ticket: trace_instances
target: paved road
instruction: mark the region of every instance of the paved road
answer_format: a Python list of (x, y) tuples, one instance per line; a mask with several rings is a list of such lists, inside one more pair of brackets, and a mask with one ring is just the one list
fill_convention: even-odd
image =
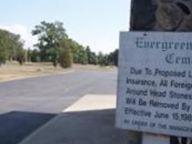
[(75, 72), (52, 76), (41, 77), (22, 80), (12, 81), (13, 82), (0, 83), (0, 140), (0, 144), (16, 144), (32, 132), (55, 116), (57, 114), (69, 106), (77, 100), (83, 96), (87, 94), (116, 94), (116, 75), (117, 75), (115, 71), (110, 72), (80, 71), (75, 71)]

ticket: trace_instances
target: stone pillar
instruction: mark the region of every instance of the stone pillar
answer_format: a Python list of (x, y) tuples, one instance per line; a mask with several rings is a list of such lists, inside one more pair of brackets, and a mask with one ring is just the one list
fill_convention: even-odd
[(155, 20), (155, 13), (156, 7), (152, 2), (151, 0), (132, 0), (131, 5), (131, 17), (130, 30), (133, 31), (151, 31), (153, 29)]
[(131, 19), (131, 23), (130, 30), (135, 31), (188, 31), (186, 32), (192, 31), (192, 0), (132, 0)]
[[(176, 31), (191, 32), (192, 30), (192, 0), (132, 0), (131, 3), (131, 15), (130, 30), (133, 31)], [(129, 132), (129, 138), (128, 144), (141, 144), (142, 133), (136, 132)], [(176, 144), (175, 141), (178, 141), (176, 137), (171, 137), (171, 139), (170, 144)]]

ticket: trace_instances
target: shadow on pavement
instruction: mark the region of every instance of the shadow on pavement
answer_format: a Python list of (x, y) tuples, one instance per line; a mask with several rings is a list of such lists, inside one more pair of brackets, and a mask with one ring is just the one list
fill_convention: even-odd
[(63, 113), (59, 115), (45, 125), (22, 142), (21, 144), (127, 144), (127, 138), (128, 132), (123, 130), (116, 129), (115, 126), (115, 110), (113, 109), (108, 109), (110, 110), (105, 110), (77, 112), (71, 112)]
[(34, 131), (51, 119), (55, 116), (54, 114), (50, 114), (34, 113), (26, 112), (15, 111), (0, 115), (0, 144), (16, 144), (18, 143)]

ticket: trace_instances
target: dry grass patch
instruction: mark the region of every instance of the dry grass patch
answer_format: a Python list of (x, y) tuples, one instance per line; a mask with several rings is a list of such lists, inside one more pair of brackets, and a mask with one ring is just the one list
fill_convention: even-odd
[(63, 69), (62, 68), (58, 67), (57, 68), (53, 67), (51, 63), (28, 63), (21, 66), (19, 64), (15, 63), (9, 63), (0, 67), (0, 82), (13, 80), (18, 79), (33, 77), (46, 75), (53, 74), (57, 74), (62, 73), (68, 71)]
[(112, 71), (116, 70), (116, 68), (111, 66), (105, 67), (98, 66), (92, 65), (84, 65), (74, 64), (72, 68), (68, 69), (64, 69), (60, 67), (53, 67), (52, 63), (28, 63), (21, 66), (17, 63), (7, 63), (7, 64), (0, 67), (0, 82), (3, 82), (12, 80), (28, 78), (33, 77), (49, 75), (56, 74), (61, 74), (66, 72), (77, 71), (84, 71), (86, 70), (91, 71), (89, 70), (98, 71)]

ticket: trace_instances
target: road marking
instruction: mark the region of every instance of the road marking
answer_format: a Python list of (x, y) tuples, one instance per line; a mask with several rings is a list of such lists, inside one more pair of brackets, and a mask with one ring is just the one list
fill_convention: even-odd
[(99, 110), (110, 109), (114, 109), (116, 106), (116, 96), (112, 95), (85, 95), (85, 96), (66, 109), (62, 111), (65, 113), (66, 112), (71, 112), (88, 111)]

